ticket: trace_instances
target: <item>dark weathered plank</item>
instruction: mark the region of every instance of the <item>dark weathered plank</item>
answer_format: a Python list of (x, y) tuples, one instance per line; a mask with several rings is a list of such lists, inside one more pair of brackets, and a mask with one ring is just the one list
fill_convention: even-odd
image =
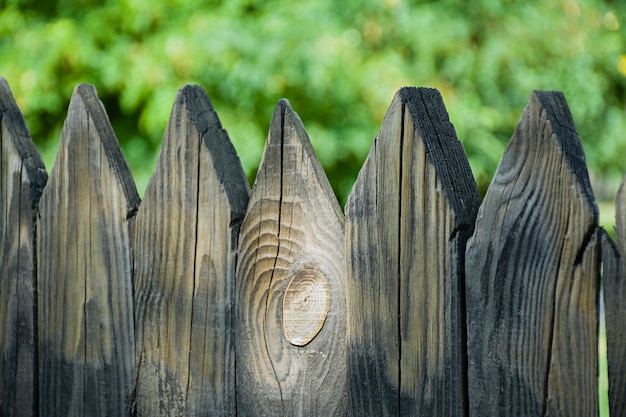
[(220, 416), (235, 415), (235, 371), (232, 311), (237, 242), (239, 229), (248, 201), (249, 187), (238, 157), (205, 92), (199, 86), (186, 86), (178, 92), (174, 103), (155, 172), (149, 183), (137, 216), (135, 242), (135, 287), (138, 364), (136, 395), (138, 414), (145, 416), (176, 415), (205, 415)]
[(253, 189), (249, 206), (241, 231), (237, 287), (238, 316), (237, 325), (237, 390), (238, 414), (244, 416), (323, 416), (346, 415), (345, 366), (345, 291), (343, 247), (344, 217), (299, 118), (286, 100), (280, 100), (274, 113), (263, 157)]
[(602, 245), (603, 279), (605, 310), (609, 388), (609, 407), (611, 416), (626, 416), (626, 176), (616, 197), (616, 229), (617, 247), (613, 244), (608, 236), (604, 233)]
[(93, 86), (82, 84), (75, 88), (62, 134), (56, 160), (48, 183), (41, 197), (37, 239), (37, 278), (39, 334), (39, 403), (41, 416), (91, 415), (125, 415), (128, 411), (134, 373), (134, 334), (132, 300), (132, 279), (131, 239), (133, 215), (140, 203), (135, 186), (103, 107)]
[(535, 91), (509, 144), (479, 211), (475, 231), (467, 246), (466, 266), (470, 416), (558, 415), (579, 416), (598, 415), (597, 392), (597, 307), (599, 276), (599, 246), (597, 222), (597, 208), (590, 185), (581, 144), (564, 97), (558, 92)]
[(0, 416), (33, 416), (37, 414), (37, 397), (36, 310), (35, 287), (36, 278), (35, 261), (35, 217), (41, 194), (47, 180), (47, 174), (40, 156), (33, 143), (23, 117), (12, 95), (6, 80), (0, 77), (0, 239), (2, 243), (0, 256)]
[(346, 205), (346, 252), (348, 256), (348, 353), (350, 414), (355, 416), (434, 415), (463, 416), (466, 410), (464, 283), (463, 255), (466, 241), (471, 233), (480, 200), (468, 162), (438, 91), (433, 89), (402, 88), (394, 98)]

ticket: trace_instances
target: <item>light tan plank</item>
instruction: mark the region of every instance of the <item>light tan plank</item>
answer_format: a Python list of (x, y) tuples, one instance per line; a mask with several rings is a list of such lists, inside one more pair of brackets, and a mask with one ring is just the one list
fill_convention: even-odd
[(134, 329), (133, 325), (131, 235), (134, 214), (139, 204), (135, 186), (103, 107), (93, 86), (82, 84), (75, 88), (61, 137), (57, 158), (48, 183), (41, 198), (37, 237), (39, 348), (40, 415), (50, 416), (85, 415), (124, 415), (129, 411), (134, 373)]
[(599, 259), (598, 214), (585, 163), (583, 150), (565, 99), (560, 92), (535, 91), (532, 95), (489, 188), (479, 212), (473, 237), (468, 242), (466, 260), (470, 416), (495, 415), (506, 416), (537, 415), (589, 416), (598, 414), (597, 355)]
[(403, 88), (395, 96), (349, 198), (346, 208), (346, 252), (349, 256), (348, 273), (348, 350), (350, 414), (355, 416), (432, 415), (463, 415), (465, 411), (465, 335), (463, 257), (465, 243), (471, 232), (480, 201), (465, 153), (449, 120), (439, 92), (432, 89)]
[(238, 416), (323, 416), (346, 415), (345, 369), (345, 293), (343, 248), (344, 222), (340, 208), (314, 152), (300, 119), (285, 100), (280, 100), (274, 113), (264, 154), (253, 189), (249, 206), (241, 231), (237, 287), (238, 316), (237, 327), (237, 388)]
[(41, 194), (47, 180), (47, 174), (40, 156), (31, 138), (23, 117), (12, 95), (6, 80), (0, 77), (0, 240), (2, 244), (0, 252), (0, 416), (35, 416), (37, 400), (36, 310), (35, 285), (36, 280), (35, 247), (35, 218)]
[(143, 202), (137, 216), (135, 244), (135, 275), (138, 372), (136, 395), (138, 413), (145, 416), (194, 415), (235, 416), (235, 369), (232, 313), (237, 241), (249, 194), (249, 187), (236, 153), (205, 92), (199, 86), (185, 86), (176, 96), (154, 175), (149, 182)]

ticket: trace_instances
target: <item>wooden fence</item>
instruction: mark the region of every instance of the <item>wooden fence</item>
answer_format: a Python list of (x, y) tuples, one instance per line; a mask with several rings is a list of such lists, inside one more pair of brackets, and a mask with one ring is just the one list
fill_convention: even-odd
[(611, 416), (626, 416), (626, 192), (623, 184), (617, 199), (617, 245), (598, 224), (598, 210), (589, 181), (582, 146), (562, 93), (534, 91), (482, 203), (469, 164), (437, 90), (403, 87), (394, 98), (342, 213), (301, 121), (285, 99), (277, 104), (256, 181), (251, 191), (236, 153), (204, 90), (193, 85), (182, 88), (175, 99), (156, 169), (141, 202), (103, 107), (91, 85), (78, 85), (71, 100), (55, 163), (49, 178), (5, 80), (0, 78), (0, 233), (2, 240), (0, 263), (0, 416), (159, 416), (163, 415), (260, 416), (545, 416), (594, 416), (598, 414), (598, 309), (601, 269), (605, 296)]

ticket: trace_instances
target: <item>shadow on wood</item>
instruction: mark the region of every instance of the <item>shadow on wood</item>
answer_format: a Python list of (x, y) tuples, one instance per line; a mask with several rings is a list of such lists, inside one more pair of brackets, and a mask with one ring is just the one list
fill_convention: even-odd
[(235, 364), (232, 315), (237, 241), (248, 199), (249, 187), (237, 155), (205, 92), (198, 86), (186, 86), (178, 92), (170, 117), (155, 172), (148, 185), (144, 199), (137, 215), (135, 242), (135, 320), (137, 327), (137, 357), (138, 372), (136, 390), (137, 413), (144, 416), (194, 415), (235, 416)]
[(61, 137), (57, 158), (41, 198), (37, 226), (37, 278), (39, 337), (39, 394), (40, 416), (91, 415), (125, 415), (128, 411), (135, 370), (131, 247), (133, 215), (140, 202), (134, 183), (105, 112), (93, 86), (81, 84), (74, 91)]
[(598, 290), (601, 265), (604, 273), (611, 414), (626, 415), (626, 263), (626, 192), (623, 185), (617, 197), (617, 244), (597, 225), (598, 211), (588, 178), (582, 146), (562, 93), (534, 91), (481, 205), (469, 164), (437, 90), (405, 87), (395, 95), (349, 197), (344, 217), (299, 117), (285, 100), (279, 101), (273, 116), (263, 158), (251, 193), (236, 152), (202, 88), (186, 85), (176, 96), (155, 171), (142, 204), (94, 86), (79, 84), (72, 97), (56, 160), (49, 179), (5, 79), (0, 81), (0, 415), (51, 416), (64, 415), (367, 416), (598, 415)]
[(471, 233), (480, 201), (469, 164), (438, 92), (431, 89), (403, 88), (394, 98), (346, 205), (346, 239), (348, 298), (348, 324), (349, 414), (355, 416), (464, 415), (466, 409), (464, 283), (463, 255), (466, 241)]
[(586, 169), (582, 147), (565, 100), (560, 92), (534, 92), (504, 155), (479, 211), (475, 231), (467, 246), (466, 264), (470, 415), (564, 415), (590, 416), (598, 413), (597, 359), (598, 325), (597, 308), (600, 266), (597, 208)]
[(344, 219), (336, 199), (299, 118), (286, 100), (280, 100), (274, 113), (263, 157), (252, 192), (249, 206), (241, 231), (237, 286), (237, 386), (238, 416), (342, 416), (346, 414), (345, 321), (345, 292), (343, 247)]
[(608, 235), (604, 232), (602, 242), (603, 280), (604, 291), (608, 370), (609, 382), (609, 407), (611, 416), (626, 416), (626, 176), (616, 197), (616, 229), (617, 245), (613, 244)]
[(0, 257), (0, 415), (11, 416), (15, 415), (28, 416), (37, 415), (38, 394), (36, 377), (38, 372), (37, 345), (35, 231), (35, 219), (40, 197), (47, 180), (47, 174), (42, 161), (5, 79), (0, 78), (0, 240), (2, 244)]

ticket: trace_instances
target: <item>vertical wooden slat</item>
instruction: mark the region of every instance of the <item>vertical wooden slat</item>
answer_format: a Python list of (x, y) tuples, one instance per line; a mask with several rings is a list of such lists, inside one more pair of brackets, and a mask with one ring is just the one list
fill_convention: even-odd
[(343, 248), (344, 220), (340, 208), (299, 118), (286, 100), (280, 100), (274, 113), (263, 157), (253, 189), (249, 206), (241, 231), (237, 294), (238, 310), (237, 335), (237, 386), (238, 414), (244, 416), (333, 416), (346, 414), (345, 365), (345, 293)]
[(468, 162), (438, 91), (431, 89), (403, 88), (394, 98), (346, 205), (346, 251), (348, 258), (348, 351), (350, 414), (355, 416), (432, 415), (463, 416), (466, 410), (464, 283), (463, 258), (465, 243), (471, 233), (480, 200)]
[(599, 263), (598, 215), (586, 168), (583, 150), (564, 96), (557, 92), (535, 91), (509, 144), (479, 212), (474, 233), (467, 246), (466, 262), (470, 416), (561, 415), (589, 416), (598, 414), (597, 354)]
[(75, 88), (62, 134), (56, 161), (47, 186), (42, 195), (38, 220), (37, 251), (40, 416), (91, 415), (127, 415), (134, 374), (134, 327), (133, 323), (131, 237), (133, 216), (139, 204), (135, 186), (103, 107), (93, 86), (82, 84)]
[(613, 244), (607, 234), (604, 232), (602, 243), (603, 281), (604, 294), (609, 386), (609, 407), (611, 416), (626, 416), (626, 176), (616, 197), (616, 231), (617, 245)]
[(36, 307), (35, 288), (36, 284), (35, 247), (35, 217), (41, 194), (47, 180), (47, 174), (40, 156), (33, 143), (23, 117), (12, 95), (6, 80), (0, 77), (0, 239), (2, 243), (0, 257), (0, 416), (37, 416), (37, 392)]
[(224, 416), (235, 415), (235, 373), (232, 311), (238, 232), (248, 202), (249, 187), (238, 157), (205, 92), (199, 86), (185, 86), (176, 96), (154, 175), (148, 184), (143, 202), (137, 216), (135, 243), (135, 275), (138, 372), (136, 391), (137, 411), (141, 416), (180, 415), (201, 415)]

